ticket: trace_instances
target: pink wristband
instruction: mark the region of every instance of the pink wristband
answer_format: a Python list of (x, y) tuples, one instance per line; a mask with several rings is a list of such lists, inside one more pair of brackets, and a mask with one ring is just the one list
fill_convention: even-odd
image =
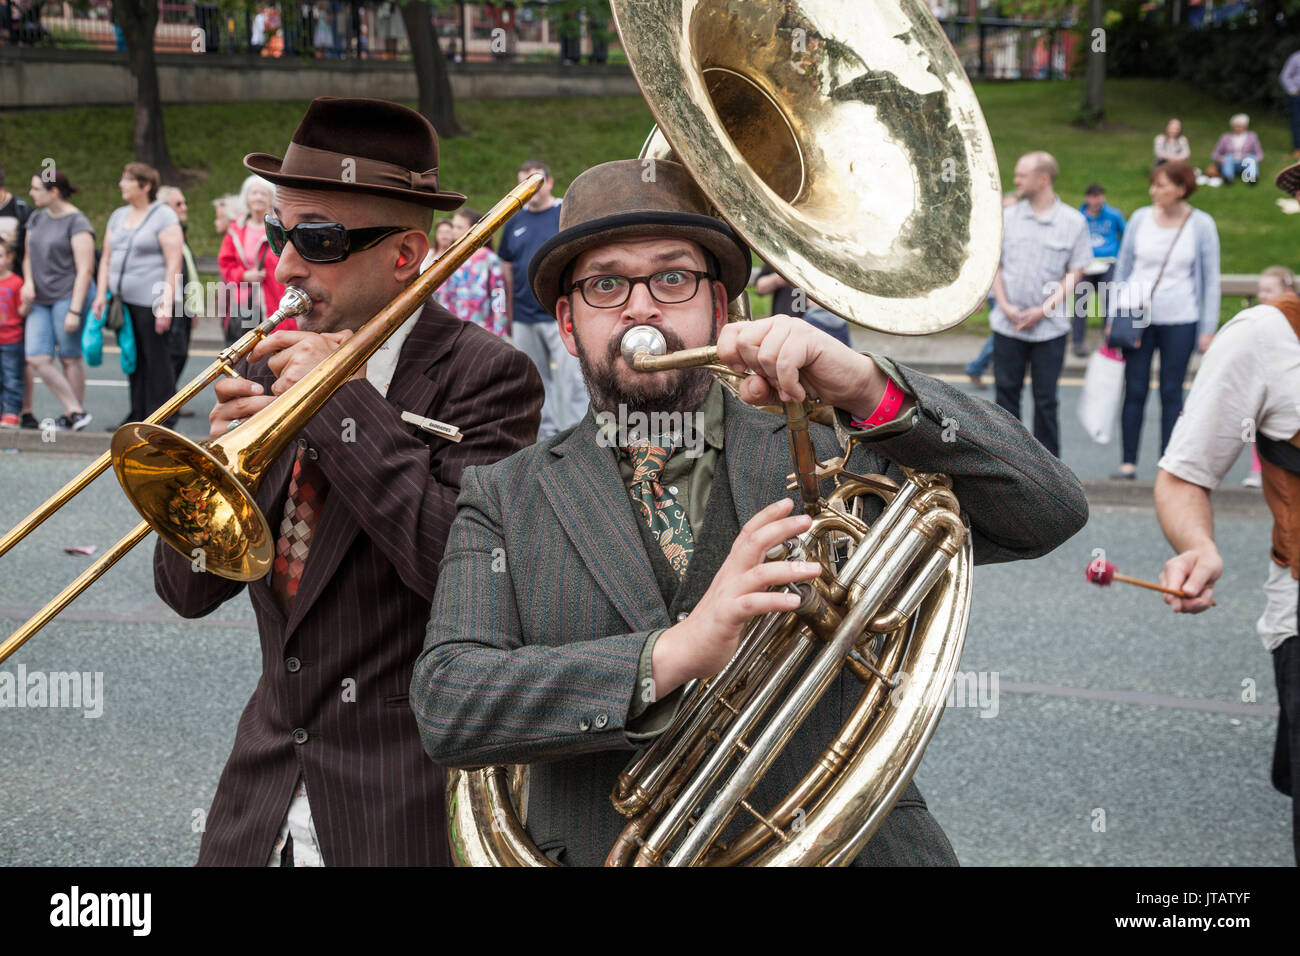
[(865, 429), (875, 427), (894, 420), (902, 406), (906, 396), (902, 389), (891, 378), (887, 383), (883, 397), (872, 414), (867, 419), (850, 422), (851, 427)]

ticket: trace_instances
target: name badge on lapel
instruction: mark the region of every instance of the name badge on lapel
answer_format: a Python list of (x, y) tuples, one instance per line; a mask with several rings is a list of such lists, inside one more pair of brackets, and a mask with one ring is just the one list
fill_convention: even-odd
[(400, 416), (402, 420), (414, 425), (426, 431), (453, 442), (459, 443), (463, 437), (461, 431), (455, 426), (432, 419), (424, 417), (408, 411), (402, 411)]

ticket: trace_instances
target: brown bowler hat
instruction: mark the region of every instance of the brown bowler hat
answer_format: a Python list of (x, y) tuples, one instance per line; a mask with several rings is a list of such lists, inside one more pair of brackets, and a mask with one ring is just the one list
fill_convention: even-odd
[(719, 277), (731, 298), (740, 294), (746, 287), (750, 272), (750, 250), (727, 223), (709, 214), (709, 202), (681, 163), (665, 160), (646, 161), (635, 159), (604, 163), (580, 173), (563, 196), (558, 233), (539, 248), (529, 267), (529, 283), (539, 303), (553, 315), (556, 300), (568, 292), (560, 287), (566, 269), (581, 253), (617, 239), (679, 237), (695, 242), (716, 257)]
[(1277, 174), (1275, 181), (1275, 185), (1289, 196), (1293, 196), (1300, 187), (1300, 162), (1287, 167)]
[(455, 210), (467, 200), (463, 194), (439, 190), (438, 175), (439, 156), (437, 132), (424, 116), (399, 104), (377, 99), (322, 97), (313, 100), (294, 134), (282, 160), (267, 153), (250, 153), (242, 160), (245, 167), (275, 184), (310, 189), (332, 189), (387, 196), (440, 210)]

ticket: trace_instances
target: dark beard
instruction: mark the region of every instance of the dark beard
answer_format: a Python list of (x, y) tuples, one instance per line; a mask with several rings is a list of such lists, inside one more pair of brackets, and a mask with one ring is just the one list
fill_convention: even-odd
[[(714, 381), (714, 374), (706, 368), (671, 370), (667, 386), (651, 386), (649, 374), (642, 377), (647, 385), (628, 388), (618, 380), (618, 365), (621, 361), (621, 335), (608, 343), (604, 364), (599, 368), (594, 368), (586, 349), (579, 347), (578, 354), (581, 370), (592, 404), (596, 411), (617, 415), (621, 405), (627, 414), (638, 412), (645, 414), (695, 411), (702, 404)], [(661, 327), (669, 352), (685, 349), (685, 343), (675, 332)], [(717, 336), (715, 329), (707, 344), (716, 344)]]

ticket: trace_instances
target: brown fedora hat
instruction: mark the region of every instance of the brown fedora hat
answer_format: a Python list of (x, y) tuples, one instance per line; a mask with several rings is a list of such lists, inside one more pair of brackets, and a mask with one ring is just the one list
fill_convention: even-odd
[(467, 199), (460, 193), (439, 190), (438, 176), (439, 154), (437, 132), (424, 116), (400, 104), (378, 99), (322, 97), (312, 100), (282, 159), (265, 153), (250, 153), (242, 160), (246, 168), (277, 185), (305, 188), (352, 191), (395, 198), (440, 210), (455, 210)]
[(731, 298), (740, 294), (748, 283), (751, 261), (748, 247), (729, 225), (709, 213), (709, 202), (682, 164), (672, 161), (631, 159), (600, 164), (578, 175), (563, 196), (558, 233), (540, 247), (529, 265), (529, 283), (539, 303), (553, 315), (556, 300), (568, 292), (560, 287), (566, 269), (581, 253), (617, 239), (679, 237), (696, 242), (718, 260), (718, 276)]
[(1290, 197), (1300, 190), (1300, 162), (1289, 166), (1278, 173), (1275, 179), (1275, 185)]

